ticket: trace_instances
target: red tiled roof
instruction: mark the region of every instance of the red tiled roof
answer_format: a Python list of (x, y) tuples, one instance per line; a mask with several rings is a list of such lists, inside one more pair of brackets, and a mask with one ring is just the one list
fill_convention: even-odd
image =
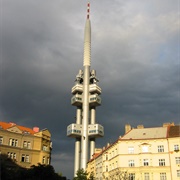
[(7, 129), (13, 126), (12, 125), (12, 124), (4, 122), (0, 122), (0, 126), (4, 129), (6, 130)]
[(15, 126), (22, 131), (25, 131), (31, 133), (29, 134), (34, 134), (37, 132), (33, 131), (33, 129), (26, 127), (17, 125), (14, 123), (9, 122), (11, 123), (1, 122), (0, 121), (0, 126), (5, 130), (6, 130), (12, 127), (16, 127)]

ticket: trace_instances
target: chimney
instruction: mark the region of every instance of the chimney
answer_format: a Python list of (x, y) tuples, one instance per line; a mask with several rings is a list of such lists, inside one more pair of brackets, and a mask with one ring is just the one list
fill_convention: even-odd
[(111, 146), (110, 145), (110, 143), (107, 143), (107, 147)]
[(163, 123), (163, 127), (174, 126), (174, 122), (170, 123), (171, 122), (165, 122), (167, 123)]
[(143, 125), (139, 125), (138, 124), (137, 129), (143, 129), (145, 127)]
[(15, 126), (16, 124), (12, 122), (10, 122), (8, 123), (12, 126)]
[(38, 131), (39, 133), (39, 127), (33, 127), (33, 131), (37, 133)]
[(126, 124), (125, 127), (125, 134), (131, 130), (131, 125), (130, 124)]

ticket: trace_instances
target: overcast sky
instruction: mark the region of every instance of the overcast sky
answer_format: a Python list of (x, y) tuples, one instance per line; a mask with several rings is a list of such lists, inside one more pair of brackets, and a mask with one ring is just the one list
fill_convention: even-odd
[[(130, 0), (126, 1), (122, 0), (92, 0), (90, 17), (92, 29), (91, 64), (91, 68), (96, 70), (99, 81), (99, 85), (102, 89), (102, 106), (97, 108), (97, 122), (105, 127), (105, 137), (97, 140), (97, 147), (105, 146), (107, 142), (114, 142), (119, 136), (124, 134), (124, 127), (127, 122), (134, 127), (142, 123), (146, 127), (162, 126), (164, 122), (174, 122), (179, 125), (180, 119), (180, 17), (180, 0)], [(68, 125), (75, 122), (76, 108), (71, 105), (71, 89), (74, 85), (74, 81), (79, 69), (83, 69), (83, 46), (84, 30), (86, 15), (87, 0), (0, 0), (0, 121), (13, 122), (23, 126), (32, 127), (37, 126), (41, 129), (46, 128), (51, 132), (53, 144), (52, 159), (52, 164), (55, 168), (56, 172), (61, 172), (70, 179), (73, 175), (74, 147), (74, 139), (66, 137), (66, 129)]]

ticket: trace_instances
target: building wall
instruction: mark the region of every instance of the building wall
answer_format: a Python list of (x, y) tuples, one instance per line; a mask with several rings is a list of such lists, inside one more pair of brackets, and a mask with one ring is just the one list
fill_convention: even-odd
[[(168, 141), (165, 139), (157, 139), (155, 140), (139, 140), (119, 141), (118, 146), (120, 152), (119, 155), (119, 165), (118, 163), (119, 168), (121, 168), (125, 169), (130, 173), (135, 173), (135, 175), (136, 179), (141, 178), (139, 179), (144, 179), (145, 174), (149, 173), (149, 177), (150, 177), (154, 179), (160, 179), (160, 173), (166, 173), (167, 180), (168, 179), (170, 179), (170, 167), (168, 147)], [(165, 152), (158, 152), (158, 146), (159, 146), (163, 147), (164, 151)], [(160, 162), (162, 166), (159, 165)], [(133, 150), (134, 148), (134, 152), (132, 152)]]
[[(171, 174), (172, 178), (173, 180), (173, 177), (177, 177), (177, 173), (179, 172), (179, 177), (180, 175), (180, 142), (180, 138), (176, 137), (174, 138), (170, 138), (168, 139), (169, 151), (169, 156), (171, 168), (172, 176)], [(177, 146), (179, 149), (179, 150), (177, 150)], [(179, 178), (176, 179), (180, 179), (180, 176)]]
[[(178, 175), (180, 172), (180, 151), (178, 150), (180, 145), (180, 133), (178, 137), (170, 137), (166, 136), (161, 138), (157, 137), (158, 138), (151, 138), (147, 139), (142, 137), (142, 139), (133, 139), (119, 138), (116, 142), (111, 145), (107, 145), (106, 147), (102, 149), (102, 152), (95, 156), (88, 164), (89, 168), (94, 162), (93, 166), (96, 168), (94, 170), (97, 180), (111, 180), (122, 179), (128, 176), (128, 180), (130, 175), (133, 177), (129, 180), (176, 180), (180, 179), (180, 174)], [(97, 167), (99, 170), (98, 164), (102, 164), (102, 175), (100, 176), (97, 172)], [(149, 132), (149, 129), (146, 131)]]
[(28, 168), (32, 165), (37, 165), (38, 163), (45, 164), (50, 164), (51, 156), (51, 139), (50, 141), (51, 136), (48, 130), (42, 130), (41, 132), (37, 133), (31, 134), (27, 132), (23, 132), (16, 127), (14, 127), (9, 130), (4, 130), (2, 127), (0, 130), (0, 153), (8, 155), (11, 158), (19, 165), (23, 167)]

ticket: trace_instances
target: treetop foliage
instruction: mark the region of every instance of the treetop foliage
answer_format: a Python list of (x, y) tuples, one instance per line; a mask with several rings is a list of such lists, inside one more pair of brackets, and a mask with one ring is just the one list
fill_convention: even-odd
[(41, 180), (66, 180), (66, 178), (61, 176), (56, 173), (52, 165), (44, 165), (39, 163), (37, 166), (34, 165), (29, 169), (24, 168), (18, 165), (11, 159), (7, 157), (8, 156), (3, 154), (1, 155), (0, 156), (0, 167), (1, 171), (0, 172), (0, 176), (2, 180)]

